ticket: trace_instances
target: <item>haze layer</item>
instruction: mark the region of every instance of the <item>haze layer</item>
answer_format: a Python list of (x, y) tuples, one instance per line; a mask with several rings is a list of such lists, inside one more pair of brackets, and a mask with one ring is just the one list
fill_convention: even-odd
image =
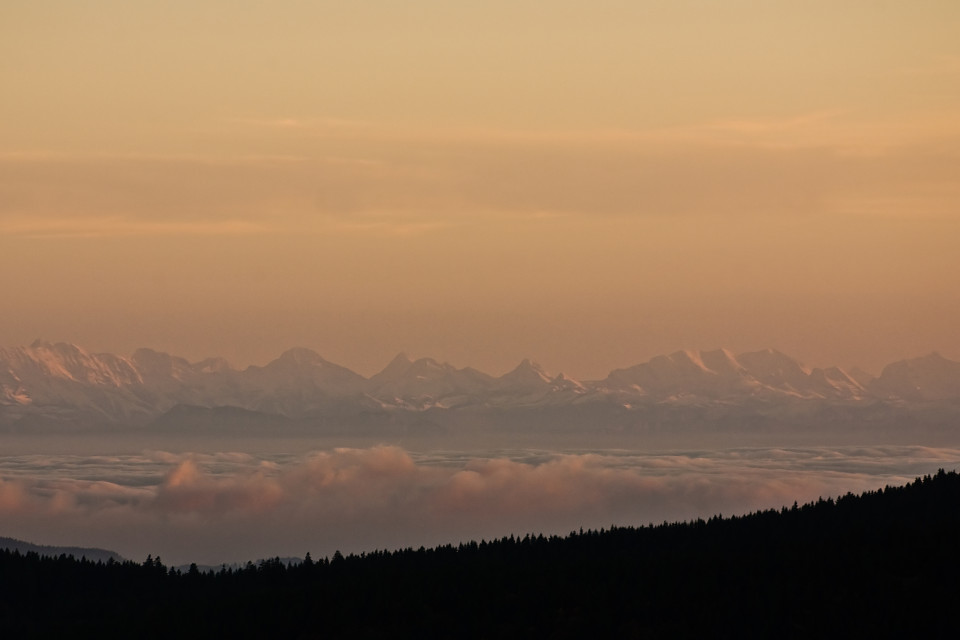
[(369, 376), (400, 349), (502, 374), (524, 355), (584, 379), (679, 348), (753, 350), (773, 345), (815, 366), (878, 366), (934, 349), (957, 360), (960, 172), (960, 4), (947, 0), (919, 3), (722, 1), (416, 3), (273, 2), (135, 3), (10, 0), (0, 8), (0, 278), (3, 344), (27, 344), (37, 337), (78, 342), (100, 351), (128, 352), (143, 344), (197, 358), (220, 353), (240, 365), (264, 361), (292, 343), (306, 345)]

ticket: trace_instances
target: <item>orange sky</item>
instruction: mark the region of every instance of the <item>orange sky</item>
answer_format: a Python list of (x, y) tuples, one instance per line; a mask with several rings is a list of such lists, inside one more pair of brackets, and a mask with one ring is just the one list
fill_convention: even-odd
[(952, 0), (788, 3), (764, 0), (487, 2), (177, 1), (163, 2), (6, 0), (0, 10), (0, 343), (12, 347), (40, 337), (121, 353), (146, 345), (197, 359), (217, 353), (241, 365), (265, 362), (289, 346), (304, 345), (364, 374), (374, 373), (400, 350), (500, 373), (529, 356), (552, 370), (588, 378), (680, 348), (780, 349), (815, 365), (878, 367), (889, 361), (935, 350), (960, 360), (960, 4)]

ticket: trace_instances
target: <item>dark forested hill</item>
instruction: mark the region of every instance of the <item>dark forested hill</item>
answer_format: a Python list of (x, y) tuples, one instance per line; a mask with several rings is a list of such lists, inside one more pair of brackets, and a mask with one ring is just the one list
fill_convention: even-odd
[(13, 538), (0, 537), (0, 549), (18, 551), (22, 554), (30, 552), (35, 552), (40, 555), (52, 556), (69, 555), (94, 561), (100, 560), (105, 562), (109, 560), (120, 561), (124, 559), (115, 552), (97, 548), (75, 547), (60, 547), (37, 545)]
[(942, 471), (908, 485), (745, 516), (677, 524), (572, 533), (565, 538), (532, 536), (427, 549), (380, 552), (287, 565), (277, 560), (220, 572), (173, 571), (159, 561), (102, 563), (10, 551), (0, 552), (0, 633), (5, 637), (52, 637), (56, 634), (109, 637), (168, 637), (176, 633), (212, 637), (514, 637), (746, 637), (881, 637), (898, 636), (951, 637), (956, 632), (953, 612), (960, 590), (960, 476)]

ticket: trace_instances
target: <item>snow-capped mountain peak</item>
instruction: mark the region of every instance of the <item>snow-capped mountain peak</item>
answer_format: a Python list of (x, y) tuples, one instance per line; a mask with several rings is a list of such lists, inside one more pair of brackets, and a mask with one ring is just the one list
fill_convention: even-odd
[(218, 407), (231, 407), (253, 414), (297, 420), (330, 415), (334, 425), (345, 416), (411, 411), (450, 410), (471, 407), (471, 411), (521, 409), (525, 411), (574, 406), (581, 410), (635, 411), (637, 407), (704, 407), (793, 406), (798, 402), (840, 403), (847, 407), (873, 402), (930, 402), (960, 399), (960, 364), (935, 353), (888, 365), (878, 378), (850, 374), (836, 367), (808, 369), (792, 357), (771, 349), (735, 355), (727, 349), (678, 351), (612, 372), (603, 380), (581, 383), (560, 374), (553, 376), (527, 358), (512, 370), (496, 378), (468, 367), (460, 369), (430, 358), (413, 359), (399, 353), (383, 370), (368, 379), (305, 348), (290, 349), (266, 365), (237, 370), (219, 357), (195, 363), (151, 349), (138, 349), (129, 358), (108, 354), (93, 354), (73, 344), (37, 341), (26, 347), (0, 348), (0, 428), (50, 419), (60, 424), (144, 424), (176, 406), (207, 410)]
[(523, 359), (515, 368), (498, 379), (501, 384), (530, 383), (528, 382), (541, 383), (550, 383), (552, 380), (551, 376), (538, 364), (528, 359)]

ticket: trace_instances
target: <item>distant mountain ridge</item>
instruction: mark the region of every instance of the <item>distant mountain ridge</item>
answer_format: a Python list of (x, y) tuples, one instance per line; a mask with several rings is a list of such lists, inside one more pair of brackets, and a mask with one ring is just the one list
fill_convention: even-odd
[(6, 549), (12, 551), (17, 551), (22, 554), (33, 553), (47, 557), (71, 556), (77, 559), (85, 558), (93, 562), (112, 560), (116, 562), (123, 562), (124, 558), (115, 552), (98, 548), (77, 547), (69, 546), (55, 546), (39, 545), (8, 537), (0, 537), (0, 549)]
[(308, 348), (289, 349), (267, 365), (236, 369), (218, 357), (192, 363), (183, 358), (145, 348), (136, 350), (130, 357), (90, 353), (73, 344), (37, 341), (26, 347), (0, 348), (0, 428), (10, 430), (89, 427), (196, 428), (217, 424), (227, 427), (231, 421), (248, 427), (326, 429), (360, 424), (369, 429), (446, 429), (452, 424), (501, 420), (551, 420), (587, 419), (594, 413), (630, 423), (651, 424), (674, 407), (673, 415), (696, 408), (733, 422), (738, 406), (770, 412), (769, 408), (826, 407), (908, 406), (933, 402), (952, 406), (960, 402), (960, 364), (935, 353), (889, 364), (876, 379), (861, 372), (848, 373), (839, 368), (807, 368), (796, 359), (773, 349), (736, 354), (724, 349), (709, 351), (680, 351), (612, 372), (603, 380), (581, 381), (548, 373), (528, 359), (499, 377), (426, 358), (412, 359), (401, 353), (378, 373), (368, 378), (327, 360)]

